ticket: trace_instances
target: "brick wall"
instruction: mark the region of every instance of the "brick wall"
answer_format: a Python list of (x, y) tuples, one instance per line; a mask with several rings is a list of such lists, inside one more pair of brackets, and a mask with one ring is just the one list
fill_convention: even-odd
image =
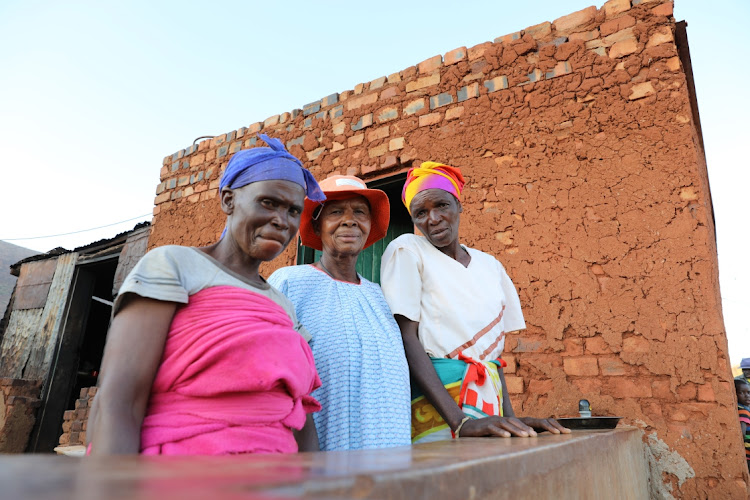
[[(321, 179), (332, 173), (359, 175), (367, 180), (386, 177), (430, 158), (462, 167), (467, 180), (461, 231), (463, 242), (500, 258), (519, 289), (529, 328), (507, 338), (508, 384), (519, 414), (570, 416), (583, 396), (591, 401), (595, 414), (625, 416), (624, 423), (642, 428), (654, 476), (654, 496), (730, 498), (745, 496), (748, 478), (742, 454), (721, 309), (711, 200), (697, 114), (691, 107), (691, 77), (679, 56), (672, 2), (612, 0), (600, 8), (592, 7), (469, 48), (460, 47), (405, 69), (181, 150), (164, 159), (156, 195), (150, 247), (166, 244), (203, 245), (216, 241), (225, 220), (218, 207), (218, 179), (232, 153), (255, 145), (258, 130), (279, 138)], [(293, 263), (294, 249), (290, 249), (263, 272)]]
[(80, 389), (79, 399), (76, 400), (74, 408), (64, 412), (62, 430), (63, 432), (59, 439), (60, 446), (68, 446), (85, 445), (87, 424), (90, 409), (93, 404), (94, 398), (97, 391), (97, 387), (90, 387)]
[(0, 378), (0, 453), (21, 453), (25, 451), (29, 437), (35, 422), (35, 413), (41, 402), (39, 398), (41, 389), (41, 381), (24, 379)]

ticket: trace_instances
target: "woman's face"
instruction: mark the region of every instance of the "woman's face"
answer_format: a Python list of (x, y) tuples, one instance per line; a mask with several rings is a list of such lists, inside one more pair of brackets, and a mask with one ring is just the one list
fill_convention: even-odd
[(342, 255), (358, 255), (364, 247), (371, 231), (371, 218), (370, 207), (367, 199), (358, 195), (349, 199), (326, 201), (314, 226), (315, 231), (321, 238), (323, 252), (333, 256)]
[(459, 223), (462, 206), (453, 195), (441, 189), (428, 189), (418, 193), (413, 198), (410, 206), (412, 221), (422, 234), (437, 248), (443, 248), (458, 240)]
[(228, 228), (226, 237), (231, 238), (237, 249), (247, 256), (262, 261), (269, 261), (276, 257), (285, 249), (297, 232), (303, 207), (305, 192), (301, 186), (293, 182), (281, 180), (258, 181), (237, 189), (226, 189), (222, 191), (222, 209), (228, 216)]

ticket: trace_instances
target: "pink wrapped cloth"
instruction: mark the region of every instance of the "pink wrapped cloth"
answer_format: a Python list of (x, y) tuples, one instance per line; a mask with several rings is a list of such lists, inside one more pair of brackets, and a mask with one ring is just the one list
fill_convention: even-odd
[(309, 394), (321, 385), (310, 349), (283, 308), (265, 296), (237, 287), (219, 286), (206, 289), (191, 296), (188, 304), (179, 308), (171, 324), (161, 364), (155, 378), (141, 433), (141, 453), (149, 455), (162, 454), (180, 455), (197, 454), (211, 455), (241, 453), (292, 453), (299, 450), (291, 430), (303, 428), (307, 414), (320, 410), (320, 404)]

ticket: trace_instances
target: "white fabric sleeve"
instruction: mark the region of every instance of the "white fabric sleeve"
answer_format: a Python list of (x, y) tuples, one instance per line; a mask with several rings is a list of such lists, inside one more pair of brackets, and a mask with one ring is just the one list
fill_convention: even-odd
[(504, 293), (506, 300), (506, 308), (503, 316), (505, 331), (507, 332), (521, 330), (526, 328), (526, 326), (522, 311), (520, 300), (516, 289), (512, 281), (505, 270), (502, 264), (496, 260), (500, 275), (501, 287)]
[(394, 240), (386, 249), (381, 260), (381, 288), (384, 296), (393, 314), (399, 314), (413, 321), (420, 322), (422, 287), (422, 261), (413, 251), (398, 244)]
[(271, 275), (267, 280), (268, 284), (270, 285), (283, 295), (287, 300), (292, 311), (287, 311), (294, 325), (294, 328), (305, 340), (309, 344), (312, 339), (312, 335), (310, 333), (299, 321), (296, 315), (296, 310), (294, 309), (294, 305), (288, 295), (289, 283), (289, 276), (284, 267), (271, 274)]
[(175, 302), (184, 304), (188, 302), (188, 293), (182, 282), (181, 277), (180, 267), (170, 247), (158, 247), (145, 254), (128, 275), (121, 286), (114, 302), (112, 315), (113, 317), (119, 312), (124, 296), (129, 293), (133, 293), (142, 297), (171, 302)]

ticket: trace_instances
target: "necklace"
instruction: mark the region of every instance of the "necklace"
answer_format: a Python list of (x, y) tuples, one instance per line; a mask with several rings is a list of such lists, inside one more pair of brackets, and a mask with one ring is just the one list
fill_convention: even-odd
[(321, 267), (331, 278), (335, 279), (332, 274), (324, 265), (321, 258), (318, 262)]

